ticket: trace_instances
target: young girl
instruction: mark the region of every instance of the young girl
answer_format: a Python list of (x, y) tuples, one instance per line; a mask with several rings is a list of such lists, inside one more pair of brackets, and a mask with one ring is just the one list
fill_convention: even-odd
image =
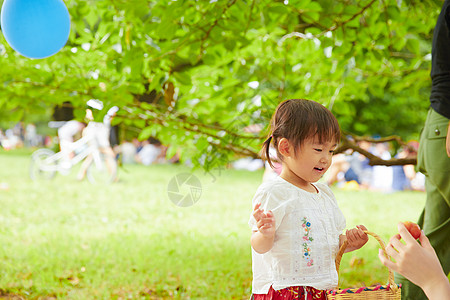
[(280, 176), (273, 180), (262, 184), (258, 189), (253, 200), (254, 209), (249, 223), (253, 231), (251, 239), (253, 267), (253, 280), (252, 287), (253, 299), (326, 299), (325, 290), (335, 288), (339, 282), (335, 264), (335, 256), (344, 240), (348, 240), (347, 252), (361, 248), (369, 239), (363, 231), (367, 229), (361, 225), (346, 231), (345, 235), (341, 234), (346, 225), (344, 217), (331, 190), (324, 184), (316, 183), (328, 169), (331, 163), (333, 153), (340, 139), (340, 130), (337, 120), (330, 111), (320, 104), (309, 100), (293, 99), (282, 102), (277, 108), (271, 122), (271, 132), (263, 147), (263, 157), (272, 165), (268, 150), (272, 143), (283, 166)]

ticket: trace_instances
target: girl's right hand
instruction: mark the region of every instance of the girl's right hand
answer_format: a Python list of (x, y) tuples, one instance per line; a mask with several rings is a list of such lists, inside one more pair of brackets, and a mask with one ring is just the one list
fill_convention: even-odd
[(269, 210), (266, 214), (263, 209), (260, 208), (261, 204), (262, 203), (259, 203), (255, 205), (253, 212), (253, 217), (255, 218), (257, 227), (259, 232), (264, 236), (269, 237), (273, 237), (275, 234), (275, 219), (273, 213)]

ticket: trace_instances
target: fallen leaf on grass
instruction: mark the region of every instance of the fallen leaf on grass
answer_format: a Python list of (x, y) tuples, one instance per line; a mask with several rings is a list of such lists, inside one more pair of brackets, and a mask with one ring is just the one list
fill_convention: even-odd
[(74, 276), (72, 277), (68, 277), (67, 280), (73, 285), (78, 285), (80, 283), (80, 279), (78, 277)]
[(365, 260), (362, 258), (356, 257), (352, 257), (351, 261), (350, 259), (350, 264), (351, 268), (354, 268), (362, 266), (365, 264)]

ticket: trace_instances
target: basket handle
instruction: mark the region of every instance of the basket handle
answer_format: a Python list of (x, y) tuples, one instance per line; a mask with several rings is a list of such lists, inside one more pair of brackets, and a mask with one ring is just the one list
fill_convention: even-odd
[[(348, 242), (346, 239), (341, 246), (337, 254), (335, 262), (336, 264), (336, 269), (339, 275), (340, 262), (347, 246)], [(363, 232), (369, 235), (370, 235), (376, 239), (380, 245), (385, 257), (389, 259), (390, 258), (386, 251), (384, 242), (382, 240), (378, 235), (372, 232), (368, 231)], [(394, 275), (392, 271), (388, 268), (389, 274), (388, 280), (391, 288), (395, 293), (398, 288), (394, 281)]]

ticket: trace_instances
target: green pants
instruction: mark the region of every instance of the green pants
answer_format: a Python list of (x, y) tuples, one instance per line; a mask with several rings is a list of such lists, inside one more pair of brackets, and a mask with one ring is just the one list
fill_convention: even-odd
[[(450, 159), (447, 155), (446, 150), (446, 138), (449, 121), (450, 120), (430, 109), (426, 121), (425, 126), (421, 134), (418, 158), (418, 170), (427, 176), (425, 185), (427, 196), (425, 207), (419, 219), (418, 224), (424, 231), (436, 251), (444, 270), (445, 274), (449, 274), (450, 268)], [(395, 283), (402, 283), (402, 299), (427, 299), (422, 290), (399, 274), (395, 274)]]

